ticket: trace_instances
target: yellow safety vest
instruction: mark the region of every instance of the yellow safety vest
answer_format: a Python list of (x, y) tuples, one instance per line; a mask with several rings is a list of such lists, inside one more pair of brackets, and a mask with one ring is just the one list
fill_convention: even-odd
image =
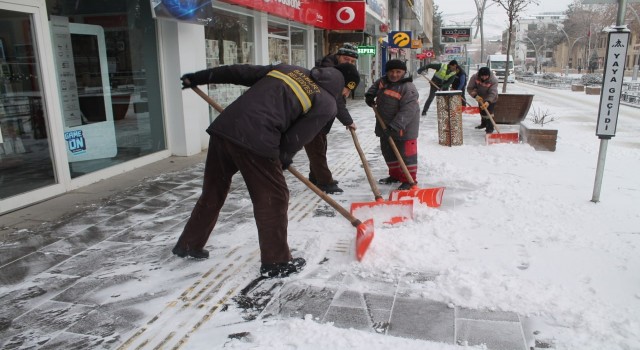
[(453, 76), (454, 76), (458, 73), (455, 71), (451, 72), (447, 74), (448, 64), (446, 63), (442, 63), (440, 68), (434, 75), (443, 81), (446, 81)]

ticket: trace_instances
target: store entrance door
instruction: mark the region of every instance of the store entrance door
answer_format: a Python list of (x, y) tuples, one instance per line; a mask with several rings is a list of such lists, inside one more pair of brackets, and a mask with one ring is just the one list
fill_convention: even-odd
[(0, 2), (0, 214), (29, 200), (15, 197), (58, 183), (52, 154), (51, 135), (43, 85), (43, 76), (40, 57), (43, 48), (39, 46), (36, 21), (38, 8), (24, 6)]

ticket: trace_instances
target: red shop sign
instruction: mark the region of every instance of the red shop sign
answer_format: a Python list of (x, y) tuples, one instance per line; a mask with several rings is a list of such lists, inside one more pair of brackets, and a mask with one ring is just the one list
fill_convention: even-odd
[(364, 1), (325, 2), (324, 0), (272, 0), (267, 2), (263, 1), (249, 0), (221, 0), (221, 1), (261, 11), (270, 14), (313, 26), (324, 29), (364, 30), (366, 13)]

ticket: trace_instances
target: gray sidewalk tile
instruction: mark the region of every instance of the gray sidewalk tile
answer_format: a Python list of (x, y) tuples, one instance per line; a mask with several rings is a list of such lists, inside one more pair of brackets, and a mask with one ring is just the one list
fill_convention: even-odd
[(303, 318), (309, 314), (315, 319), (322, 320), (328, 309), (335, 295), (336, 290), (332, 288), (322, 287), (306, 286), (290, 285), (284, 287), (276, 300), (272, 300), (272, 302), (264, 311), (263, 315), (280, 315), (286, 317)]
[(367, 310), (363, 308), (359, 308), (336, 306), (330, 306), (322, 322), (326, 323), (331, 322), (335, 326), (341, 328), (362, 330), (369, 331), (373, 331), (372, 323)]
[(421, 299), (396, 298), (391, 316), (389, 329), (387, 335), (449, 343), (454, 343), (454, 309), (450, 308), (444, 303)]
[(101, 338), (73, 333), (61, 332), (39, 349), (42, 350), (58, 350), (62, 349), (69, 350), (82, 350), (99, 348), (102, 345), (108, 348), (106, 344), (114, 342), (116, 339), (109, 340), (105, 341), (105, 339)]
[(37, 339), (42, 340), (51, 338), (53, 334), (63, 331), (83, 318), (96, 307), (68, 303), (64, 303), (52, 301), (48, 301), (23, 315), (13, 320), (11, 327), (8, 328), (0, 333), (0, 339), (6, 340), (3, 346), (7, 348), (19, 348), (13, 345), (22, 344), (29, 339)]
[(456, 340), (457, 344), (479, 345), (485, 344), (489, 350), (526, 350), (521, 326), (519, 322), (491, 321), (463, 319), (456, 320)]
[(519, 318), (518, 315), (512, 312), (479, 310), (464, 308), (457, 308), (456, 318), (461, 319), (486, 320), (494, 321), (498, 321), (519, 322)]
[(11, 285), (19, 283), (29, 276), (34, 276), (49, 269), (70, 258), (70, 255), (35, 252), (1, 267), (0, 270), (0, 286)]

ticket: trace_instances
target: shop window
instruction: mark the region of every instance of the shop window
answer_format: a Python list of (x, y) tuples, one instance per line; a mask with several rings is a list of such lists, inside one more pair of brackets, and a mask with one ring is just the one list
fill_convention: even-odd
[(148, 0), (137, 0), (100, 2), (84, 0), (46, 0), (49, 13), (56, 68), (61, 100), (64, 134), (69, 162), (72, 177), (80, 176), (162, 150), (166, 148), (159, 84), (156, 28)]
[(0, 202), (4, 199), (56, 183), (49, 139), (48, 123), (38, 57), (31, 14), (0, 9)]
[[(222, 65), (241, 64), (255, 64), (255, 48), (253, 19), (247, 16), (214, 9), (212, 21), (205, 28), (205, 43), (207, 68), (217, 67)], [(227, 106), (248, 89), (247, 87), (229, 84), (213, 84), (209, 86), (209, 94), (217, 102), (223, 106)], [(210, 108), (210, 115), (212, 121), (218, 113), (212, 108)]]

